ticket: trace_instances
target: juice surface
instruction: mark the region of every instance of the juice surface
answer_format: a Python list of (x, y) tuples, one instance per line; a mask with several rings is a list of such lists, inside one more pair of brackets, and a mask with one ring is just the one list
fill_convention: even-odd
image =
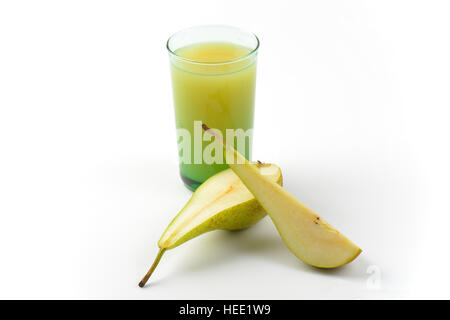
[(198, 62), (221, 62), (228, 61), (242, 57), (246, 55), (250, 52), (250, 49), (240, 46), (229, 43), (204, 43), (196, 44), (188, 46), (178, 49), (175, 53), (180, 56), (184, 58)]
[[(225, 129), (240, 129), (247, 130), (253, 128), (255, 79), (256, 75), (256, 56), (248, 55), (251, 49), (229, 43), (201, 43), (178, 49), (175, 54), (187, 59), (202, 63), (192, 63), (188, 61), (176, 59), (171, 59), (171, 66), (176, 122), (177, 129), (183, 128), (190, 132), (191, 137), (194, 137), (194, 121), (201, 121), (210, 127), (221, 130), (225, 137)], [(214, 174), (228, 167), (223, 160), (221, 164), (194, 164), (194, 140), (191, 144), (191, 163), (180, 163), (181, 177), (196, 182), (201, 183)], [(246, 142), (244, 156), (249, 160), (251, 137)], [(210, 142), (204, 141), (201, 148), (204, 149)]]

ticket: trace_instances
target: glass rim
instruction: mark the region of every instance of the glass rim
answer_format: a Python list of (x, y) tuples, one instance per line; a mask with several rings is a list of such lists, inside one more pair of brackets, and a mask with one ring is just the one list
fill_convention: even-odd
[[(175, 57), (180, 60), (190, 63), (194, 64), (207, 65), (222, 65), (234, 63), (240, 61), (247, 59), (256, 54), (259, 48), (260, 44), (259, 38), (254, 33), (235, 27), (227, 25), (221, 25), (219, 24), (215, 25), (203, 25), (195, 26), (187, 28), (180, 30), (173, 34), (169, 37), (166, 43), (166, 47), (170, 55)], [(241, 31), (250, 35), (256, 40), (256, 45), (252, 48), (250, 52), (240, 57), (232, 59), (227, 60), (210, 62), (211, 61), (205, 61), (195, 60), (183, 57), (177, 54), (171, 49), (169, 44), (172, 38), (181, 32), (191, 29), (196, 28), (201, 28), (204, 27), (223, 27), (230, 28)]]

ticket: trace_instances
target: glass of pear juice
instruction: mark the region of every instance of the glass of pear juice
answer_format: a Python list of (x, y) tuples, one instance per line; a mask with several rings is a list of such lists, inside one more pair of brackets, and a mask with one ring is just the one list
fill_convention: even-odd
[(254, 103), (256, 72), (256, 63), (259, 44), (258, 38), (253, 34), (240, 29), (228, 26), (210, 25), (189, 28), (179, 32), (170, 37), (167, 43), (170, 61), (178, 145), (180, 173), (182, 180), (187, 188), (193, 191), (202, 183), (213, 175), (227, 168), (220, 144), (212, 145), (213, 141), (203, 137), (202, 123), (206, 124), (211, 128), (219, 129), (225, 140), (232, 144), (245, 157), (250, 161), (254, 110)]

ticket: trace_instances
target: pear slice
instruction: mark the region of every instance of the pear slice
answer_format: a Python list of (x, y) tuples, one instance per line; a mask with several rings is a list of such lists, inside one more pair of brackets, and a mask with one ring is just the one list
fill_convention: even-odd
[[(266, 213), (250, 191), (246, 187), (235, 173), (231, 169), (227, 169), (209, 178), (199, 187), (185, 206), (171, 222), (159, 240), (158, 245), (160, 249), (154, 262), (149, 271), (139, 284), (140, 287), (143, 287), (158, 264), (165, 251), (176, 247), (189, 240), (209, 231), (220, 229), (225, 230), (236, 230), (249, 227), (263, 218)], [(258, 162), (254, 167), (262, 176), (276, 184), (282, 185), (282, 174), (280, 168), (273, 164), (265, 164)]]
[(313, 266), (323, 268), (335, 268), (351, 262), (361, 253), (361, 249), (354, 244), (325, 221), (284, 189), (260, 173), (256, 165), (249, 162), (229, 145), (224, 142), (221, 135), (203, 125), (205, 131), (212, 135), (224, 145), (226, 156), (226, 162), (253, 194), (271, 218), (284, 242), (294, 255), (303, 261)]

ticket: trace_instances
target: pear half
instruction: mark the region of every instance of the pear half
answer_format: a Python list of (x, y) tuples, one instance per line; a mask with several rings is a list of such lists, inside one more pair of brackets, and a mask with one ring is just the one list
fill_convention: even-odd
[(289, 249), (301, 260), (313, 266), (323, 268), (335, 268), (351, 262), (361, 253), (361, 249), (353, 243), (333, 227), (280, 186), (261, 174), (256, 165), (249, 162), (229, 145), (224, 142), (221, 135), (203, 125), (205, 131), (212, 135), (224, 145), (226, 156), (226, 162), (247, 187), (263, 207), (274, 223), (281, 237)]
[[(263, 218), (267, 214), (259, 203), (235, 173), (231, 169), (227, 169), (209, 178), (199, 187), (185, 206), (172, 221), (162, 235), (158, 243), (160, 249), (154, 262), (149, 271), (139, 284), (140, 287), (143, 287), (158, 264), (165, 251), (176, 247), (189, 240), (209, 231), (220, 229), (225, 230), (236, 230), (249, 227)], [(254, 164), (254, 168), (262, 176), (276, 184), (282, 185), (282, 174), (280, 168), (273, 164), (264, 164), (259, 162)]]

